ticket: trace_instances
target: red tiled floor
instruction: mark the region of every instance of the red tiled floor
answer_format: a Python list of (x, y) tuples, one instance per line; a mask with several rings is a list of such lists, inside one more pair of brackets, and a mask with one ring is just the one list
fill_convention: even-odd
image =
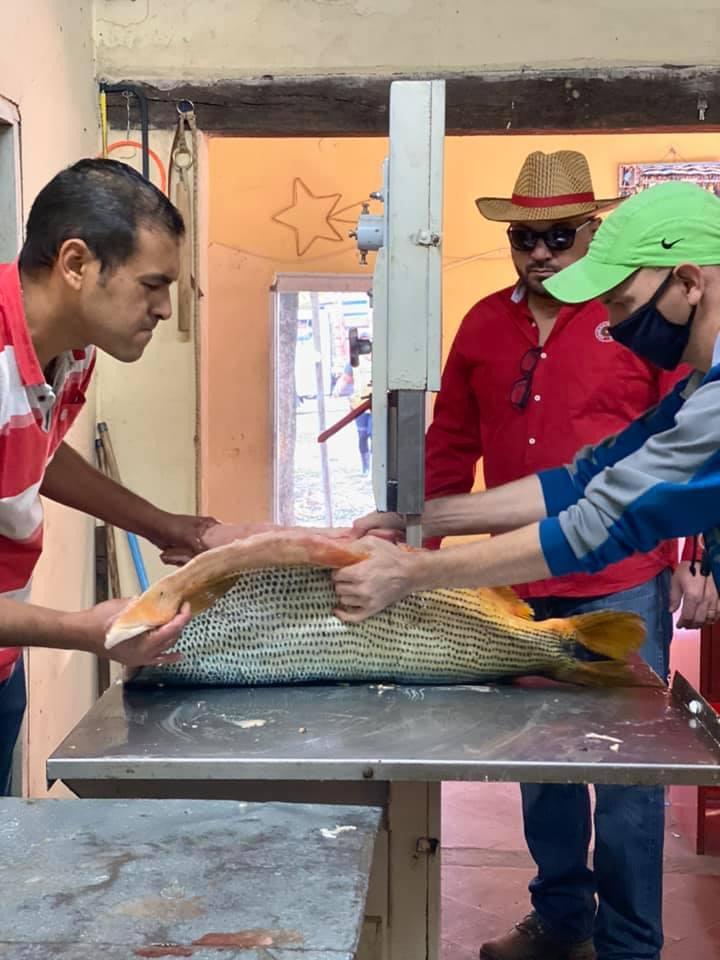
[[(527, 884), (533, 873), (533, 865), (525, 847), (520, 816), (519, 791), (516, 784), (474, 784), (452, 783), (443, 786), (443, 855), (442, 960), (476, 960), (479, 943), (505, 932), (528, 911)], [(665, 919), (666, 945), (662, 953), (663, 960), (720, 960), (720, 858), (698, 857), (693, 854), (693, 840), (685, 831), (685, 819), (669, 806), (666, 844)]]

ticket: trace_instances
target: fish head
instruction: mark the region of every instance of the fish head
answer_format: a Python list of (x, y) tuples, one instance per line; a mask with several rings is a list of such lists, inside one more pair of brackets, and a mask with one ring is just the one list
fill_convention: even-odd
[(161, 626), (173, 619), (181, 605), (182, 601), (175, 592), (162, 589), (162, 581), (131, 602), (111, 623), (106, 632), (104, 648), (108, 651), (121, 643), (148, 631)]

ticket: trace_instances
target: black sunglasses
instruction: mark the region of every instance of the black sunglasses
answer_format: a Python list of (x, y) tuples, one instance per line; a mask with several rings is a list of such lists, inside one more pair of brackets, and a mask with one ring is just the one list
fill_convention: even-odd
[(511, 246), (517, 251), (530, 253), (534, 248), (541, 239), (546, 247), (553, 252), (561, 251), (570, 249), (574, 244), (577, 232), (590, 224), (593, 220), (589, 220), (576, 227), (559, 225), (542, 232), (523, 226), (510, 226), (507, 231)]
[(543, 351), (543, 347), (532, 347), (523, 356), (520, 363), (521, 377), (516, 380), (511, 388), (510, 397), (511, 404), (515, 409), (523, 410), (528, 403), (532, 388), (532, 380), (534, 372)]

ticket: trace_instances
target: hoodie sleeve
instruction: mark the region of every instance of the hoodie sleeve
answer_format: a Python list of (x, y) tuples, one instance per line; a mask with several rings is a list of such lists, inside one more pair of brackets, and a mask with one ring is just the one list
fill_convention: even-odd
[(674, 424), (676, 415), (686, 401), (687, 395), (702, 379), (702, 375), (695, 374), (681, 382), (662, 401), (635, 420), (621, 432), (602, 441), (598, 444), (581, 448), (570, 465), (539, 472), (539, 477), (544, 497), (547, 517), (555, 517), (583, 497), (588, 485), (598, 474), (639, 450), (653, 436), (665, 431)]
[[(720, 382), (720, 366), (683, 402), (683, 383), (656, 408), (616, 437), (581, 455), (567, 472), (574, 489), (581, 494), (558, 513), (540, 523), (541, 546), (552, 575), (557, 577), (574, 571), (595, 572), (636, 552), (647, 552), (664, 540), (698, 533), (720, 524)], [(647, 439), (638, 444), (643, 429)], [(671, 417), (674, 402), (677, 408)]]

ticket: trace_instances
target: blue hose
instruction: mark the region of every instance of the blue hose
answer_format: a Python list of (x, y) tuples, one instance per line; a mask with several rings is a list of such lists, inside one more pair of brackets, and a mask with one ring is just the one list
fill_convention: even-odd
[(149, 583), (146, 570), (140, 549), (137, 537), (134, 533), (127, 532), (127, 538), (135, 569), (140, 588), (142, 592), (148, 589)]
[[(128, 543), (141, 593), (149, 588), (149, 581), (137, 538), (134, 533), (126, 531)], [(108, 445), (110, 445), (110, 439), (107, 426), (103, 421), (97, 425), (99, 436), (95, 439), (95, 444), (100, 468), (109, 477), (112, 472), (108, 470), (107, 463), (108, 453), (105, 449), (103, 441), (103, 434), (108, 434)], [(115, 465), (115, 472), (117, 475), (117, 469)], [(119, 476), (116, 481), (119, 482)]]

